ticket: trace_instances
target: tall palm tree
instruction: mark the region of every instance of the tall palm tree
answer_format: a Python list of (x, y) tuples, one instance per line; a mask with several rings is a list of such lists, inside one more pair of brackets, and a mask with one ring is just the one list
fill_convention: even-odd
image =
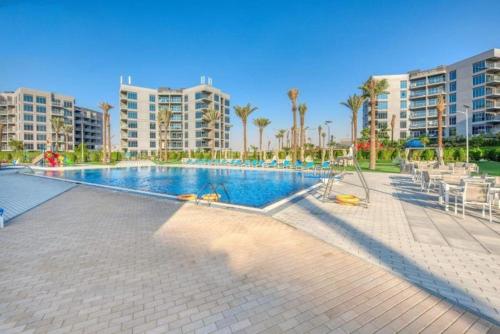
[(396, 116), (397, 115), (393, 114), (391, 120), (391, 141), (393, 144), (394, 140), (394, 132), (396, 121)]
[(234, 106), (235, 114), (241, 119), (243, 127), (243, 156), (242, 158), (243, 160), (247, 158), (247, 124), (249, 115), (251, 114), (259, 108), (255, 107), (252, 107), (250, 103), (246, 104), (248, 105), (242, 106)]
[(110, 117), (109, 110), (113, 108), (113, 106), (106, 102), (101, 102), (99, 106), (103, 111), (103, 155), (102, 160), (103, 158), (103, 163), (109, 163), (111, 159), (111, 145), (110, 122)]
[(438, 161), (440, 165), (443, 164), (443, 116), (445, 109), (445, 101), (444, 94), (443, 96), (442, 94), (438, 96), (437, 107), (436, 105), (437, 112), (437, 116), (438, 136)]
[(2, 150), (2, 145), (3, 133), (5, 125), (6, 124), (0, 123), (0, 153)]
[(292, 141), (291, 145), (292, 151), (292, 161), (295, 162), (296, 160), (297, 154), (296, 149), (297, 151), (297, 99), (299, 92), (298, 88), (293, 88), (288, 91), (288, 96), (292, 104), (293, 121), (292, 130)]
[(11, 139), (10, 138), (8, 146), (13, 150), (16, 151), (21, 151), (25, 148), (24, 147), (23, 141), (19, 140)]
[(276, 133), (275, 136), (275, 137), (277, 140), (277, 146), (278, 152), (281, 148), (281, 142), (280, 140), (282, 136), (281, 137), (280, 133)]
[(215, 139), (216, 125), (217, 121), (221, 118), (221, 114), (220, 112), (213, 109), (208, 109), (204, 112), (203, 116), (203, 120), (209, 124), (210, 132), (210, 142), (211, 149), (212, 159), (215, 159)]
[(262, 150), (263, 135), (264, 129), (272, 122), (267, 118), (255, 118), (253, 122), (255, 126), (257, 126), (259, 130), (259, 150), (261, 155), (261, 159), (263, 159), (263, 148)]
[(349, 96), (347, 100), (345, 102), (341, 102), (341, 104), (348, 108), (351, 112), (351, 120), (352, 142), (354, 145), (354, 147), (356, 147), (357, 139), (357, 123), (359, 110), (361, 109), (364, 100), (363, 97), (356, 94), (352, 94), (354, 95)]
[(161, 160), (168, 161), (168, 129), (170, 125), (172, 116), (172, 111), (168, 106), (167, 108), (159, 110), (158, 115), (158, 119), (160, 130), (160, 148), (159, 146), (160, 153), (159, 155)]
[(376, 144), (376, 125), (377, 107), (377, 103), (378, 95), (387, 91), (388, 87), (388, 83), (386, 79), (378, 80), (371, 76), (360, 88), (362, 91), (362, 95), (365, 99), (369, 99), (370, 107), (370, 159), (369, 170), (375, 170), (376, 166), (376, 157), (377, 153)]
[(51, 122), (52, 128), (55, 133), (55, 151), (58, 151), (59, 149), (59, 136), (64, 126), (64, 121), (62, 117), (56, 116), (52, 116), (51, 118)]
[[(64, 135), (64, 144), (65, 150), (67, 153), (68, 149), (68, 135), (72, 134), (73, 132), (73, 127), (70, 125), (64, 125), (63, 129)], [(83, 141), (83, 138), (82, 139)]]
[(300, 118), (300, 157), (301, 161), (304, 161), (305, 145), (305, 115), (308, 109), (307, 105), (305, 103), (301, 103), (298, 107), (299, 114)]
[(327, 132), (322, 132), (321, 137), (322, 135), (322, 143), (325, 149), (328, 145), (328, 144), (325, 139), (327, 134), (325, 133)]
[(322, 128), (322, 127), (320, 124), (318, 127), (318, 146), (321, 150), (322, 145), (321, 144)]

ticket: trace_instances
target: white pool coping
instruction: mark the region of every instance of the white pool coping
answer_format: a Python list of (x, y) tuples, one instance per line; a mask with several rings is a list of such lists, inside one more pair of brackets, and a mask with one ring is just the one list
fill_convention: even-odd
[[(318, 177), (319, 182), (307, 188), (301, 190), (271, 204), (262, 208), (257, 208), (249, 206), (240, 205), (222, 202), (211, 202), (200, 199), (197, 201), (184, 201), (177, 198), (177, 196), (173, 195), (147, 191), (128, 188), (123, 187), (113, 186), (74, 180), (58, 177), (36, 174), (24, 173), (25, 175), (32, 176), (78, 184), (103, 188), (113, 190), (139, 194), (164, 198), (181, 202), (192, 203), (200, 203), (211, 206), (244, 210), (261, 213), (267, 213), (272, 210), (274, 210), (292, 201), (297, 198), (302, 196), (316, 188), (322, 185), (321, 181)], [(148, 166), (146, 167), (138, 167), (140, 168), (159, 167), (163, 166)], [(66, 170), (61, 170), (49, 169), (49, 171), (64, 171)], [(263, 171), (275, 171), (272, 169), (266, 169)], [(46, 171), (46, 169), (37, 169), (35, 170)], [(78, 168), (73, 169), (65, 169), (68, 170), (78, 170)], [(118, 167), (121, 168), (131, 168), (129, 167)], [(174, 167), (183, 167), (182, 165)], [(218, 166), (209, 166), (213, 168)], [(104, 169), (102, 168), (93, 168), (96, 169)], [(199, 168), (203, 168), (203, 166), (199, 166)], [(248, 168), (252, 170), (256, 168)], [(91, 168), (83, 168), (86, 169), (93, 169)]]

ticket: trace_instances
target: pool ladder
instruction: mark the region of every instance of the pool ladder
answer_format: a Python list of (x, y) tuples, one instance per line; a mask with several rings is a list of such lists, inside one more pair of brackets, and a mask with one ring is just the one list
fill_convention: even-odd
[[(199, 204), (201, 197), (206, 189), (210, 187), (211, 191), (215, 194), (219, 194), (217, 191), (220, 187), (225, 194), (227, 198), (229, 203), (231, 202), (229, 194), (223, 182), (216, 184), (217, 183), (212, 183), (208, 182), (210, 183), (205, 184), (203, 188), (199, 191), (197, 195), (196, 204)], [(213, 200), (207, 200), (208, 204), (210, 205)]]

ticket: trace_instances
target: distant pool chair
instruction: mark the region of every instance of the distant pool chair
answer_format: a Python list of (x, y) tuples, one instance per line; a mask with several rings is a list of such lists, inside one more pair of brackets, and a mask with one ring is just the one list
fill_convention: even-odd
[[(485, 217), (485, 210), (487, 206), (489, 210), (489, 222), (492, 223), (492, 197), (490, 193), (490, 183), (486, 182), (466, 182), (463, 191), (461, 194), (462, 206), (462, 218), (466, 219), (465, 218), (465, 207), (468, 205), (478, 205), (482, 207), (482, 216)], [(455, 212), (457, 212), (457, 200), (459, 196), (455, 196)]]
[(272, 160), (271, 162), (265, 165), (265, 167), (272, 168), (277, 168), (278, 166), (278, 164), (276, 160)]
[(314, 170), (315, 168), (315, 163), (313, 161), (309, 161), (309, 163), (308, 161), (304, 167), (304, 170)]
[(290, 161), (289, 160), (285, 160), (284, 162), (283, 160), (283, 168), (291, 168), (292, 166)]
[(294, 165), (294, 167), (293, 165), (294, 169), (303, 169), (304, 166), (302, 162), (303, 161), (297, 160)]

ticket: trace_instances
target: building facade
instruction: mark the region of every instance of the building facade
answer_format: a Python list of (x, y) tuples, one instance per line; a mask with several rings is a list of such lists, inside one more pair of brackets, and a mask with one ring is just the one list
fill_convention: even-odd
[(74, 115), (74, 122), (75, 126), (74, 131), (75, 143), (75, 147), (79, 145), (83, 142), (88, 149), (93, 150), (99, 149), (102, 147), (103, 133), (103, 116), (102, 112), (79, 106), (75, 106)]
[[(443, 131), (443, 136), (465, 136), (467, 122), (469, 135), (473, 135), (490, 133), (494, 134), (500, 132), (500, 49), (492, 49), (450, 65), (445, 65), (423, 71), (419, 70), (397, 75), (387, 75), (373, 76), (377, 79), (387, 79), (389, 86), (388, 92), (379, 96), (377, 122), (379, 128), (386, 125), (390, 128), (390, 117), (395, 114), (397, 119), (394, 131), (395, 139), (403, 139), (425, 135), (432, 137), (437, 137), (437, 113), (436, 106), (439, 95), (444, 95), (446, 103), (446, 110), (444, 114)], [(366, 100), (363, 109), (363, 128), (369, 127), (369, 104)], [(465, 121), (468, 114), (468, 122)]]
[[(0, 123), (4, 124), (4, 129), (0, 144), (4, 150), (12, 150), (9, 146), (9, 141), (13, 139), (23, 142), (24, 150), (36, 150), (41, 151), (47, 149), (72, 150), (74, 146), (74, 137), (73, 133), (74, 125), (74, 107), (75, 101), (74, 97), (50, 92), (26, 88), (20, 88), (13, 92), (8, 92), (0, 93)], [(51, 118), (60, 118), (68, 130), (71, 126), (71, 133), (66, 136), (62, 128), (57, 136), (52, 125)]]
[(132, 156), (143, 155), (151, 156), (157, 155), (160, 150), (160, 135), (159, 112), (163, 110), (168, 109), (172, 111), (171, 121), (167, 131), (168, 149), (177, 151), (202, 150), (210, 148), (210, 129), (203, 119), (203, 113), (209, 109), (214, 109), (220, 112), (221, 116), (215, 127), (215, 148), (219, 150), (229, 148), (230, 114), (230, 96), (209, 84), (202, 84), (189, 88), (178, 89), (166, 88), (153, 89), (129, 85), (120, 84), (120, 146), (122, 151), (128, 153)]

